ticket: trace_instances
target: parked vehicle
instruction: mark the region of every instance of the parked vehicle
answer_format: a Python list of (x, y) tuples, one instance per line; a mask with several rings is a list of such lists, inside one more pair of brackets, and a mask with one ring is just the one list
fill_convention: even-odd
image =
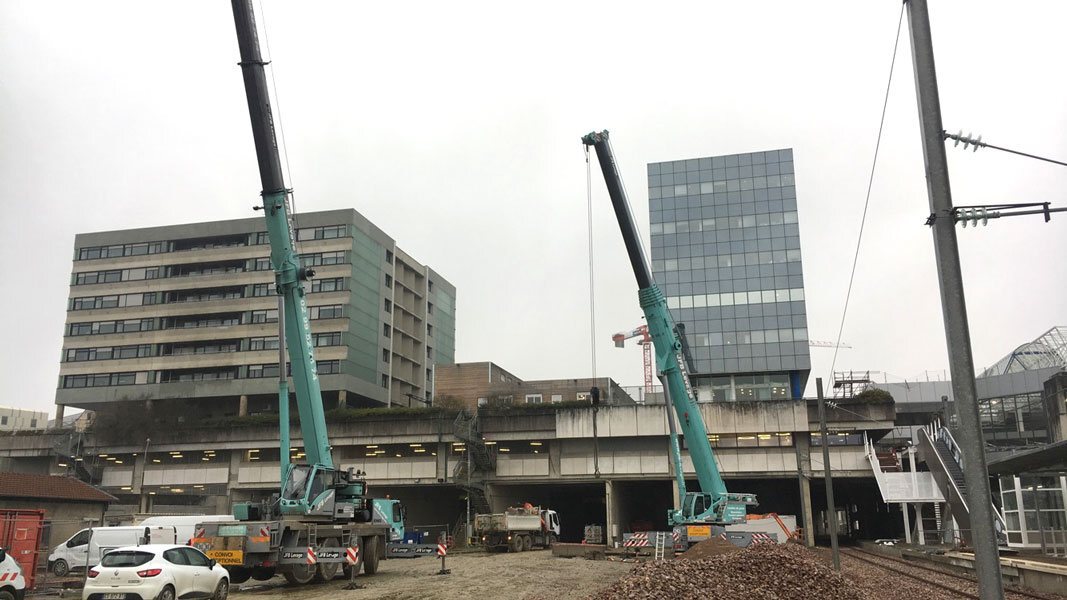
[(99, 565), (89, 569), (82, 595), (82, 600), (104, 600), (134, 598), (166, 600), (175, 600), (179, 598), (210, 598), (214, 600), (226, 600), (229, 590), (229, 580), (226, 570), (201, 552), (191, 546), (168, 544), (152, 544), (116, 548), (104, 555)]
[(139, 523), (140, 526), (159, 526), (174, 527), (176, 532), (176, 543), (182, 543), (190, 545), (197, 532), (197, 525), (203, 523), (233, 521), (233, 515), (227, 514), (225, 515), (166, 515), (154, 516), (146, 518)]
[(9, 555), (6, 549), (0, 547), (0, 600), (22, 600), (24, 596), (27, 585), (23, 572), (20, 566), (13, 556)]
[(177, 543), (175, 528), (162, 526), (126, 526), (124, 527), (100, 527), (81, 530), (54, 548), (48, 559), (48, 569), (57, 576), (65, 576), (73, 570), (78, 570), (98, 564), (102, 555), (110, 550), (123, 546), (133, 546), (146, 544)]
[(529, 550), (534, 546), (549, 547), (557, 540), (560, 534), (560, 526), (558, 514), (554, 511), (526, 504), (520, 507), (512, 507), (501, 513), (475, 515), (474, 525), (476, 538), (488, 549), (506, 549), (513, 552)]

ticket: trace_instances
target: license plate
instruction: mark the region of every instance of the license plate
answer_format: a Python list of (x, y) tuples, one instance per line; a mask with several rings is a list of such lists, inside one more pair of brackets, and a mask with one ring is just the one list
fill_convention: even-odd
[(206, 553), (208, 557), (215, 560), (222, 565), (243, 565), (243, 551), (237, 550), (211, 550)]
[(127, 594), (123, 593), (107, 593), (103, 595), (102, 600), (125, 600)]

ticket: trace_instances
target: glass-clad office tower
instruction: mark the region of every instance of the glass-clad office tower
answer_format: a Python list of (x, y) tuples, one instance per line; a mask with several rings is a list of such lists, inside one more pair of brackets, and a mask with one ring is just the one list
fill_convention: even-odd
[(792, 149), (766, 151), (653, 163), (648, 164), (651, 246), (654, 276), (663, 290), (675, 321), (685, 325), (685, 335), (693, 361), (692, 379), (701, 400), (763, 400), (801, 397), (809, 375), (810, 362)]

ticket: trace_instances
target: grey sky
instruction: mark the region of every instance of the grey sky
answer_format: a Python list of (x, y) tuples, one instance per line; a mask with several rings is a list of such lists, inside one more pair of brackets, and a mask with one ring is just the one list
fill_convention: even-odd
[[(535, 10), (508, 3), (265, 3), (266, 21), (298, 211), (354, 207), (458, 286), (457, 361), (491, 360), (527, 379), (589, 376), (590, 357), (584, 156), (579, 136), (593, 129), (610, 128), (637, 218), (647, 232), (646, 162), (793, 146), (811, 338), (828, 340), (836, 335), (861, 211), (900, 2), (854, 2), (538, 3)], [(252, 216), (259, 186), (229, 2), (47, 2), (5, 0), (0, 5), (0, 177), (6, 190), (0, 247), (8, 265), (0, 307), (4, 337), (0, 367), (8, 392), (0, 404), (52, 410), (75, 233)], [(843, 339), (855, 348), (841, 351), (837, 368), (873, 369), (906, 377), (947, 366), (925, 190), (907, 31), (905, 24), (858, 274)], [(1004, 3), (935, 1), (931, 15), (945, 126), (983, 134), (987, 141), (1061, 159), (1067, 158), (1067, 81), (1062, 76), (1067, 4), (1056, 1)], [(975, 360), (980, 368), (1067, 317), (1064, 215), (1045, 225), (1039, 217), (1006, 219), (960, 235)], [(598, 169), (593, 167), (598, 372), (633, 386), (641, 381), (640, 350), (613, 348), (609, 335), (641, 323), (635, 286)], [(1067, 169), (982, 149), (976, 154), (949, 149), (956, 204), (1046, 201), (1066, 206)], [(813, 348), (813, 375), (828, 376), (832, 350)]]

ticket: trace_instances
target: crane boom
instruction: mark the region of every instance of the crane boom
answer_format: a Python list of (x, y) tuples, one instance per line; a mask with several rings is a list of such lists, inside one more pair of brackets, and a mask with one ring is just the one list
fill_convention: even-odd
[[(582, 138), (584, 144), (595, 149), (639, 289), (638, 297), (655, 350), (657, 369), (663, 382), (668, 401), (672, 405), (694, 465), (701, 492), (686, 492), (683, 477), (677, 477), (682, 506), (668, 515), (672, 525), (702, 522), (724, 524), (745, 522), (746, 505), (756, 504), (755, 495), (729, 493), (717, 465), (700, 410), (688, 378), (680, 340), (662, 292), (655, 282), (639, 236), (610, 144), (608, 131), (590, 133)], [(672, 439), (672, 453), (677, 453), (676, 447)]]
[(305, 290), (302, 283), (314, 276), (314, 271), (301, 265), (295, 249), (295, 236), (288, 200), (289, 192), (283, 178), (264, 68), (250, 0), (231, 0), (238, 40), (243, 75), (262, 187), (262, 205), (255, 209), (264, 211), (280, 308), (279, 333), (288, 352), (306, 459), (306, 463), (288, 464), (288, 392), (284, 360), (280, 360), (279, 388), (280, 446), (282, 467), (280, 513), (329, 519), (346, 518), (369, 519), (370, 515), (365, 481), (355, 474), (337, 469), (332, 459), (313, 347)]

